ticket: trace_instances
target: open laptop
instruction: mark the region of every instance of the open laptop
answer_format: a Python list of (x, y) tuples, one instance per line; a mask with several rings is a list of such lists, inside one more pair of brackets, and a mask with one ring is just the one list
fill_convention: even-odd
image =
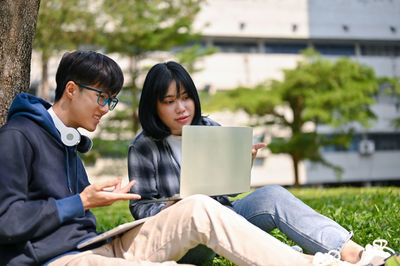
[(246, 127), (208, 126), (184, 126), (182, 133), (182, 156), (180, 180), (180, 190), (179, 197), (174, 197), (146, 200), (142, 200), (137, 203), (144, 203), (159, 202), (173, 200), (178, 200), (194, 194), (202, 194), (211, 196), (228, 195), (250, 191), (251, 163), (252, 137), (252, 127)]

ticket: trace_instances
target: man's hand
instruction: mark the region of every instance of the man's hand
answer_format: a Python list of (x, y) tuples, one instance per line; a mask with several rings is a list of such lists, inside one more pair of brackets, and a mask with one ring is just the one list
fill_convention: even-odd
[(258, 150), (266, 146), (268, 144), (264, 143), (256, 143), (258, 144), (253, 144), (252, 149), (252, 166), (254, 161), (254, 160), (257, 154)]
[(125, 187), (121, 187), (122, 178), (117, 179), (97, 184), (93, 184), (86, 187), (80, 194), (81, 199), (85, 210), (93, 208), (98, 207), (108, 206), (112, 204), (116, 201), (121, 200), (139, 199), (142, 197), (137, 194), (133, 194), (129, 193), (130, 190), (136, 182), (134, 180), (128, 183)]

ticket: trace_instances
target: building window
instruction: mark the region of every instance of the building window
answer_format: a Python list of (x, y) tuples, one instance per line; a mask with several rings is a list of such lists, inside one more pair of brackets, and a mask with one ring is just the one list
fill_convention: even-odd
[(355, 54), (355, 46), (353, 45), (332, 44), (315, 44), (314, 46), (315, 48), (320, 54), (325, 55), (329, 55), (348, 56), (354, 56)]
[(349, 147), (339, 146), (327, 146), (323, 147), (323, 152), (341, 152), (346, 151), (351, 152), (355, 152), (359, 151), (360, 145), (359, 147), (360, 142), (364, 139), (368, 140), (374, 144), (374, 151), (396, 151), (400, 150), (400, 133), (393, 132), (395, 133), (369, 133), (362, 136), (359, 134), (354, 135), (352, 139)]
[(394, 45), (372, 44), (365, 44), (360, 46), (361, 48), (361, 54), (365, 56), (400, 56), (400, 45)]
[(276, 54), (299, 54), (301, 50), (305, 49), (307, 46), (306, 44), (296, 43), (266, 43), (265, 46), (265, 53)]
[(265, 158), (263, 157), (257, 157), (254, 159), (253, 166), (256, 167), (260, 167), (264, 166)]
[(378, 151), (387, 151), (400, 150), (400, 133), (380, 133), (382, 134), (376, 133), (371, 133), (373, 134), (368, 134), (368, 139), (372, 140), (375, 144), (375, 150)]
[(258, 51), (258, 45), (255, 43), (251, 43), (227, 42), (222, 42), (216, 41), (218, 42), (214, 42), (214, 46), (218, 48), (222, 53), (257, 53)]

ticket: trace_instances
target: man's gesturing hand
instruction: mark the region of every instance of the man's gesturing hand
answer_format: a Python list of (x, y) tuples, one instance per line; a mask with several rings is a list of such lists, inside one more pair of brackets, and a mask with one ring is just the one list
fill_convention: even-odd
[(86, 187), (80, 194), (81, 199), (85, 210), (93, 208), (98, 207), (108, 206), (112, 204), (116, 201), (121, 200), (139, 199), (142, 197), (137, 194), (133, 194), (129, 193), (130, 189), (137, 182), (133, 180), (124, 187), (121, 187), (122, 179), (116, 179), (98, 184), (93, 184)]

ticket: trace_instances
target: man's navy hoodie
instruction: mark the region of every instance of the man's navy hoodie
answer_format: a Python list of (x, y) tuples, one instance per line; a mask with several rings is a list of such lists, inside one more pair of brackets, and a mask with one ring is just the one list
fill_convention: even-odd
[(0, 265), (34, 265), (41, 264), (58, 255), (73, 251), (78, 243), (97, 234), (95, 216), (89, 211), (85, 211), (79, 194), (89, 184), (84, 167), (76, 151), (76, 147), (68, 147), (64, 145), (50, 115), (47, 110), (51, 105), (42, 99), (26, 94), (19, 94), (13, 102), (8, 114), (7, 123), (0, 130)]

